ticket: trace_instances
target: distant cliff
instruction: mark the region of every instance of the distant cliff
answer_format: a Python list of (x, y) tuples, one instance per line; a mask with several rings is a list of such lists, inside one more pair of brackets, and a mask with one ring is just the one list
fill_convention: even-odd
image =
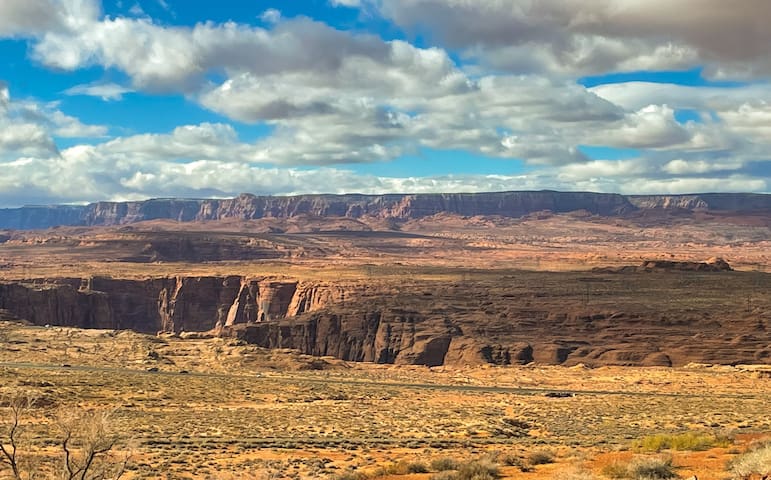
[(0, 228), (13, 229), (38, 229), (56, 226), (85, 226), (126, 224), (145, 220), (170, 219), (182, 222), (225, 219), (287, 218), (303, 215), (358, 218), (367, 216), (380, 218), (413, 219), (441, 213), (449, 213), (467, 216), (482, 215), (495, 215), (517, 217), (544, 210), (560, 213), (581, 210), (604, 216), (623, 216), (642, 210), (726, 210), (744, 212), (771, 212), (771, 195), (757, 194), (718, 194), (630, 196), (582, 192), (524, 191), (517, 192), (437, 194), (335, 195), (307, 195), (278, 197), (243, 194), (231, 199), (157, 199), (127, 202), (98, 202), (83, 206), (29, 206), (0, 210)]

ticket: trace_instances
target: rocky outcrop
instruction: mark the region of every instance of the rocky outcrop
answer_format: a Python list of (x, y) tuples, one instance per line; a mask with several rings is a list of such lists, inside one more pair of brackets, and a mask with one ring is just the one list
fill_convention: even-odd
[(531, 346), (525, 342), (508, 345), (494, 344), (463, 336), (441, 319), (426, 317), (418, 313), (392, 310), (380, 311), (362, 311), (343, 314), (322, 312), (299, 318), (288, 318), (281, 321), (243, 325), (228, 331), (229, 335), (238, 337), (249, 343), (268, 348), (285, 348), (298, 349), (305, 353), (320, 356), (333, 356), (344, 360), (396, 364), (412, 364), (432, 366), (447, 364), (495, 364), (499, 365), (522, 364), (533, 361)]
[(645, 261), (639, 268), (644, 271), (667, 270), (687, 271), (714, 272), (731, 271), (733, 270), (727, 262), (720, 258), (712, 258), (704, 262), (675, 261), (661, 260), (653, 260)]
[(733, 271), (733, 269), (723, 258), (713, 257), (704, 262), (661, 260), (645, 260), (638, 266), (604, 267), (599, 267), (592, 269), (596, 273), (624, 273), (647, 272), (664, 272), (668, 271), (681, 272), (724, 272)]
[(632, 205), (640, 209), (651, 209), (672, 210), (676, 209), (689, 210), (702, 210), (744, 212), (771, 212), (771, 195), (765, 194), (735, 193), (708, 193), (704, 194), (682, 195), (632, 195), (626, 197)]
[(336, 296), (339, 289), (316, 283), (283, 282), (275, 280), (235, 276), (219, 277), (210, 276), (192, 277), (180, 277), (137, 280), (93, 277), (82, 279), (64, 279), (38, 280), (21, 283), (12, 282), (0, 283), (0, 309), (38, 325), (46, 324), (87, 328), (128, 329), (146, 333), (165, 332), (204, 332), (228, 326), (280, 319), (290, 315), (319, 309)]
[[(33, 279), (20, 282), (0, 282), (0, 318), (24, 319), (38, 325), (49, 324), (89, 328), (132, 329), (141, 332), (204, 332), (238, 338), (266, 348), (292, 348), (307, 354), (334, 356), (344, 360), (399, 364), (441, 365), (546, 363), (555, 364), (678, 366), (690, 363), (771, 363), (771, 306), (765, 294), (770, 276), (740, 272), (695, 275), (681, 270), (664, 271), (658, 263), (653, 270), (612, 273), (526, 273), (480, 280), (454, 280), (378, 279), (334, 283), (239, 276), (184, 276), (141, 279), (117, 279), (108, 277)], [(738, 298), (735, 291), (752, 292)], [(722, 265), (717, 259), (704, 265)]]

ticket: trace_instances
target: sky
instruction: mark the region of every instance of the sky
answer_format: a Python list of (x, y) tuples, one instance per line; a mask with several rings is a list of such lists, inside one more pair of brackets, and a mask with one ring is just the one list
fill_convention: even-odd
[(463, 192), (546, 189), (628, 193), (771, 192), (771, 27), (771, 1), (759, 0), (279, 0), (0, 0), (0, 206), (174, 197), (229, 197), (244, 192), (258, 194)]

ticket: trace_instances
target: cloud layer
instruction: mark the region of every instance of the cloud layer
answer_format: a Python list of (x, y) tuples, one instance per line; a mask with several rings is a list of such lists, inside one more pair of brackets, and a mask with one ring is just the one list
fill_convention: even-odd
[[(71, 86), (62, 94), (95, 96), (106, 101), (125, 101), (126, 93), (180, 94), (233, 122), (268, 126), (269, 134), (252, 142), (243, 142), (230, 122), (183, 125), (165, 133), (110, 136), (111, 128), (85, 124), (56, 104), (12, 97), (6, 84), (0, 85), (0, 158), (5, 173), (0, 178), (0, 204), (10, 204), (187, 195), (232, 195), (242, 191), (276, 194), (310, 192), (465, 191), (550, 188), (649, 193), (715, 190), (770, 191), (771, 145), (771, 60), (766, 51), (771, 35), (759, 19), (771, 17), (771, 5), (762, 0), (748, 0), (742, 9), (717, 0), (652, 1), (504, 0), (371, 0), (330, 2), (330, 6), (365, 9), (411, 34), (424, 36), (432, 46), (420, 48), (406, 40), (385, 40), (376, 34), (346, 31), (306, 17), (287, 18), (274, 8), (261, 14), (263, 25), (202, 22), (190, 27), (165, 25), (146, 17), (105, 17), (97, 0), (3, 0), (0, 4), (0, 36), (27, 39), (32, 60), (48, 68), (69, 71), (93, 67), (117, 70), (129, 80), (127, 85), (103, 82)], [(525, 165), (528, 173), (520, 175), (445, 175), (432, 177), (388, 178), (357, 173), (356, 164), (386, 162), (424, 149), (462, 151)], [(676, 69), (702, 67), (709, 78), (748, 80), (731, 88), (630, 82), (585, 88), (576, 82), (577, 77), (623, 71)], [(84, 142), (59, 149), (63, 138), (87, 138)]]

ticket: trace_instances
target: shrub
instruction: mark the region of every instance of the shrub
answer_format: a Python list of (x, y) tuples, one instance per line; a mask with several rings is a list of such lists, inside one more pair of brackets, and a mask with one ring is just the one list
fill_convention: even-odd
[(648, 457), (644, 458), (639, 458), (628, 463), (620, 462), (616, 462), (606, 465), (602, 470), (603, 476), (613, 479), (648, 480), (663, 480), (677, 478), (674, 466), (670, 457), (665, 457), (653, 458)]
[(335, 475), (333, 478), (336, 480), (365, 480), (369, 477), (362, 472), (354, 471), (346, 471)]
[(421, 462), (414, 462), (398, 461), (400, 462), (386, 464), (375, 471), (375, 476), (396, 475), (403, 475), (417, 473), (426, 473), (429, 471), (427, 466)]
[(629, 463), (617, 462), (618, 461), (605, 465), (602, 470), (603, 475), (612, 479), (622, 479), (629, 478)]
[(526, 462), (521, 458), (515, 455), (508, 454), (503, 456), (499, 460), (503, 465), (517, 467), (523, 472), (528, 472), (532, 470), (532, 468), (526, 464)]
[(733, 476), (733, 478), (740, 479), (746, 478), (752, 475), (771, 475), (771, 442), (749, 451), (737, 457), (730, 462), (728, 466), (730, 472)]
[(528, 454), (528, 462), (532, 465), (537, 465), (548, 464), (553, 463), (555, 458), (554, 453), (548, 450), (537, 450)]
[(494, 480), (500, 478), (499, 466), (488, 459), (480, 459), (461, 464), (456, 464), (457, 471), (453, 472), (448, 470), (437, 473), (431, 476), (431, 480)]
[(671, 458), (641, 458), (632, 462), (628, 467), (628, 478), (639, 480), (666, 480), (678, 477)]
[(731, 440), (726, 437), (722, 437), (702, 432), (686, 432), (679, 434), (658, 434), (645, 437), (637, 441), (633, 444), (634, 448), (640, 451), (651, 452), (659, 452), (666, 449), (677, 450), (688, 450), (695, 451), (704, 450), (718, 446), (727, 446), (731, 444)]
[(451, 458), (447, 457), (438, 458), (431, 461), (431, 470), (438, 472), (442, 472), (450, 470), (457, 470), (459, 465), (457, 461)]
[(453, 471), (442, 471), (431, 476), (429, 480), (457, 480), (457, 473)]
[(428, 473), (429, 471), (428, 467), (424, 463), (420, 462), (412, 462), (407, 464), (407, 473)]
[(500, 474), (498, 466), (488, 460), (476, 460), (460, 465), (457, 472), (457, 480), (490, 480), (499, 478)]

